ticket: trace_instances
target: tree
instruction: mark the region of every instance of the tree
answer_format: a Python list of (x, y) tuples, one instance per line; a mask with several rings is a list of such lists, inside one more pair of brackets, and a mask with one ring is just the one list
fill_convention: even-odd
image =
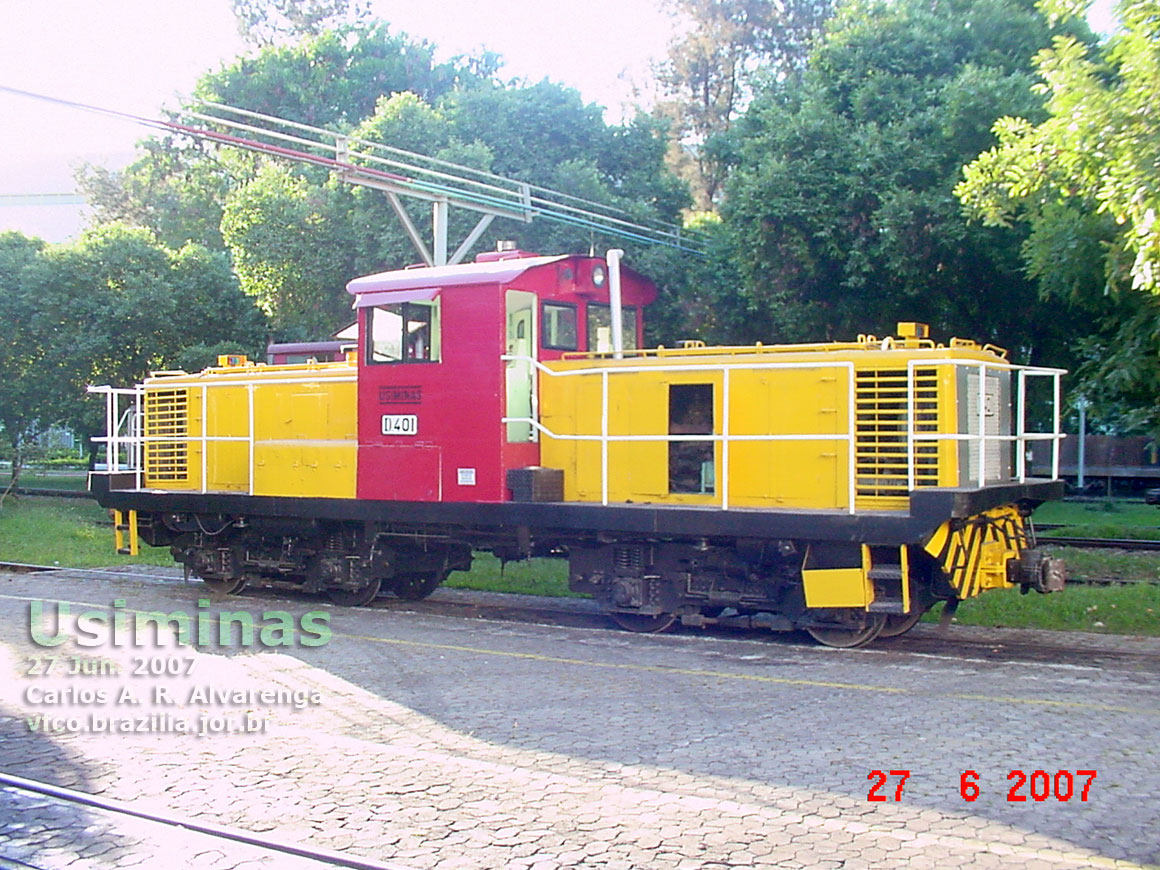
[(55, 412), (44, 399), (52, 395), (45, 390), (43, 360), (47, 350), (44, 336), (34, 332), (32, 317), (36, 299), (29, 291), (29, 275), (37, 266), (46, 246), (43, 241), (26, 237), (16, 232), (0, 233), (0, 322), (5, 325), (0, 334), (0, 425), (13, 454), (9, 489), (18, 485), (27, 445), (42, 428), (55, 422)]
[(189, 347), (230, 339), (238, 350), (259, 353), (265, 328), (260, 314), (241, 293), (226, 258), (193, 244), (175, 252), (160, 245), (148, 230), (115, 224), (89, 229), (76, 243), (43, 247), (38, 257), (19, 275), (20, 324), (28, 331), (22, 358), (30, 362), (31, 387), (5, 399), (6, 413), (18, 412), (27, 420), (64, 424), (83, 437), (104, 429), (103, 411), (85, 391), (88, 384), (130, 385), (154, 370), (170, 368)]
[(736, 166), (723, 213), (735, 234), (737, 255), (748, 285), (749, 324), (781, 338), (849, 337), (863, 332), (889, 333), (900, 319), (931, 322), (936, 333), (984, 338), (1007, 346), (1024, 358), (1059, 360), (1068, 345), (1071, 312), (1044, 308), (1020, 261), (1020, 238), (966, 222), (952, 191), (962, 164), (987, 144), (992, 120), (1005, 112), (1035, 116), (1040, 101), (1031, 92), (1030, 56), (1051, 38), (1049, 24), (1027, 0), (896, 0), (852, 0), (839, 8), (801, 81), (774, 83), (760, 94), (722, 147)]
[[(625, 126), (606, 126), (597, 107), (584, 103), (576, 91), (545, 81), (531, 86), (491, 87), (455, 93), (432, 105), (411, 92), (380, 98), (374, 113), (351, 132), (358, 140), (385, 144), (485, 173), (498, 172), (622, 210), (627, 219), (679, 220), (679, 210), (689, 202), (682, 184), (664, 169), (664, 131), (648, 118)], [(268, 165), (251, 182), (230, 195), (222, 225), (245, 289), (270, 313), (279, 336), (318, 337), (346, 324), (350, 316), (342, 287), (352, 275), (409, 265), (419, 260), (385, 195), (376, 189), (308, 177), (291, 168)], [(594, 246), (624, 245), (595, 228), (539, 220), (531, 222), (497, 219), (476, 244), (476, 250), (492, 249), (499, 239), (513, 239), (526, 250), (558, 252), (585, 251)], [(449, 235), (452, 247), (474, 227), (480, 213), (463, 209), (451, 209)], [(416, 227), (430, 222), (429, 205), (400, 197)], [(351, 160), (361, 162), (365, 147), (354, 143)]]
[[(559, 190), (621, 210), (625, 218), (676, 221), (689, 201), (685, 186), (664, 168), (665, 126), (647, 116), (621, 126), (606, 126), (600, 108), (584, 102), (577, 91), (551, 82), (501, 85), (494, 81), (494, 55), (436, 63), (431, 46), (391, 34), (384, 23), (365, 21), (287, 43), (271, 45), (198, 81), (197, 97), (352, 135), (472, 169)], [(92, 170), (84, 176), (100, 217), (150, 227), (171, 250), (190, 240), (230, 250), (244, 292), (263, 308), (279, 338), (317, 338), (347, 324), (350, 315), (344, 285), (354, 275), (413, 264), (419, 259), (382, 191), (345, 184), (323, 168), (274, 161), (271, 157), (174, 137), (147, 142), (148, 154), (121, 176)], [(527, 250), (577, 251), (611, 244), (596, 227), (498, 219), (476, 244), (476, 250), (490, 248), (500, 239), (515, 239)], [(452, 209), (449, 239), (464, 239), (480, 217), (476, 212)], [(430, 224), (429, 205), (403, 201), (417, 227)], [(350, 160), (364, 160), (358, 142), (351, 145)]]
[[(197, 98), (330, 129), (349, 130), (373, 113), (381, 96), (411, 91), (433, 101), (451, 89), (478, 85), (493, 75), (496, 59), (488, 55), (436, 63), (431, 45), (393, 34), (383, 22), (364, 21), (303, 37), (293, 44), (269, 45), (199, 79), (193, 90)], [(119, 222), (151, 228), (167, 246), (177, 249), (190, 240), (221, 251), (225, 246), (220, 230), (223, 206), (229, 193), (253, 180), (261, 161), (250, 153), (177, 135), (149, 138), (138, 144), (142, 155), (124, 171), (116, 172), (85, 165), (78, 174), (78, 182), (100, 223)], [(325, 173), (314, 172), (311, 176), (318, 184), (325, 180)]]
[(688, 31), (671, 43), (667, 59), (654, 69), (664, 98), (658, 105), (658, 114), (671, 123), (673, 139), (670, 159), (693, 188), (699, 209), (713, 208), (724, 178), (724, 167), (709, 145), (712, 136), (726, 132), (751, 98), (755, 83), (764, 77), (780, 80), (795, 76), (803, 69), (810, 45), (832, 10), (832, 0), (786, 0), (776, 3), (765, 0), (665, 0), (670, 13), (687, 23)]
[[(1009, 114), (993, 126), (999, 143), (978, 156), (965, 169), (956, 191), (969, 214), (989, 226), (1006, 227), (1022, 222), (1032, 230), (1023, 249), (1028, 270), (1046, 294), (1082, 304), (1096, 330), (1081, 342), (1081, 361), (1072, 393), (1091, 400), (1093, 415), (1104, 429), (1124, 432), (1160, 429), (1160, 404), (1155, 401), (1160, 380), (1160, 303), (1160, 227), (1155, 219), (1160, 203), (1155, 171), (1160, 162), (1160, 113), (1155, 104), (1156, 81), (1160, 78), (1160, 24), (1154, 2), (1124, 0), (1119, 4), (1120, 29), (1105, 43), (1096, 47), (1063, 35), (1036, 55), (1037, 91), (1046, 97), (1046, 119)], [(1043, 2), (1044, 9), (1063, 18), (1083, 11), (1083, 6)]]
[(222, 234), (231, 250), (243, 291), (262, 308), (279, 338), (305, 340), (327, 335), (350, 319), (349, 298), (343, 288), (352, 275), (351, 249), (346, 232), (346, 215), (334, 206), (333, 188), (313, 185), (285, 166), (269, 163), (262, 166), (254, 180), (232, 193), (227, 200), (222, 219)]
[(409, 90), (429, 102), (454, 90), (474, 86), (494, 74), (495, 55), (436, 62), (433, 45), (391, 32), (387, 24), (377, 20), (322, 31), (289, 44), (268, 46), (216, 72), (205, 74), (194, 89), (195, 97), (314, 126), (346, 130), (373, 113), (380, 97)]
[[(1155, 181), (1160, 159), (1160, 109), (1156, 102), (1156, 85), (1160, 77), (1160, 18), (1153, 0), (1124, 0), (1118, 5), (1121, 28), (1104, 46), (1093, 47), (1071, 36), (1060, 35), (1034, 58), (1042, 83), (1036, 90), (1046, 95), (1047, 118), (1037, 123), (1024, 117), (1005, 115), (993, 127), (999, 143), (967, 166), (957, 192), (972, 213), (989, 225), (1008, 226), (1017, 215), (1037, 225), (1053, 220), (1055, 204), (1069, 201), (1084, 209), (1109, 214), (1121, 228), (1107, 257), (1107, 285), (1117, 287), (1129, 276), (1133, 288), (1160, 294), (1160, 188)], [(1131, 265), (1126, 277), (1121, 269), (1121, 252), (1130, 255)], [(1062, 3), (1044, 0), (1045, 8), (1066, 13)]]
[(240, 35), (249, 43), (260, 46), (272, 45), (280, 39), (307, 35), (316, 36), (325, 30), (340, 24), (361, 21), (369, 16), (369, 3), (353, 4), (348, 0), (231, 0)]

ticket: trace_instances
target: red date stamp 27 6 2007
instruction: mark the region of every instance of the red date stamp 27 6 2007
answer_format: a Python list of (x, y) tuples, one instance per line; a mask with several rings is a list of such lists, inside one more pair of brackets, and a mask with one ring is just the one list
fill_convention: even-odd
[[(1008, 785), (1007, 802), (1045, 801), (1052, 799), (1061, 802), (1068, 802), (1074, 798), (1082, 802), (1087, 802), (1092, 784), (1097, 776), (1097, 771), (1093, 769), (1047, 771), (1039, 770), (1028, 772), (1016, 769), (1009, 771), (1007, 777)], [(869, 772), (867, 779), (873, 783), (866, 798), (871, 802), (901, 801), (905, 784), (912, 772), (898, 769), (886, 771), (876, 769)], [(965, 802), (973, 802), (979, 798), (981, 791), (979, 784), (980, 774), (971, 768), (961, 773), (959, 781), (959, 794)]]

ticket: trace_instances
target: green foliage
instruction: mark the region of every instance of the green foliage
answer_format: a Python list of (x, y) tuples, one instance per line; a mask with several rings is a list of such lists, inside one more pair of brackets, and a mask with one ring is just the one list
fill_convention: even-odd
[(726, 132), (749, 101), (757, 81), (795, 79), (804, 66), (808, 50), (832, 9), (832, 0), (786, 0), (777, 4), (759, 0), (665, 0), (664, 5), (675, 17), (688, 23), (688, 29), (670, 44), (667, 58), (654, 69), (663, 96), (656, 113), (670, 123), (672, 136), (670, 162), (692, 186), (699, 209), (712, 208), (718, 200), (726, 166), (709, 143), (712, 136)]
[(898, 320), (930, 322), (936, 336), (960, 335), (1007, 345), (1019, 358), (1063, 363), (1077, 324), (1074, 313), (1056, 303), (1050, 310), (1039, 301), (1034, 283), (1023, 274), (1018, 237), (967, 223), (952, 192), (961, 165), (988, 141), (993, 120), (1006, 111), (1036, 114), (1038, 100), (1031, 92), (1030, 56), (1050, 40), (1050, 29), (1028, 0), (953, 0), (932, 5), (921, 0), (852, 0), (840, 6), (801, 81), (774, 82), (760, 94), (721, 147), (736, 164), (723, 213), (736, 238), (736, 253), (747, 287), (748, 323), (779, 339), (851, 338), (858, 333), (890, 334)]
[(281, 38), (305, 35), (317, 35), (328, 28), (348, 22), (363, 20), (369, 15), (369, 3), (352, 6), (350, 0), (231, 0), (240, 35), (249, 43), (257, 45), (272, 45)]
[(479, 83), (479, 70), (489, 68), (489, 59), (462, 59), (438, 63), (431, 44), (391, 33), (386, 23), (371, 21), (323, 31), (290, 44), (269, 46), (220, 70), (203, 76), (193, 92), (196, 97), (309, 125), (334, 128), (351, 127), (374, 112), (379, 96), (410, 90), (428, 102), (457, 89)]
[(37, 333), (32, 323), (37, 300), (30, 286), (30, 277), (38, 267), (46, 245), (41, 241), (13, 232), (0, 233), (0, 324), (5, 325), (0, 332), (0, 427), (11, 450), (13, 480), (18, 480), (28, 443), (41, 428), (55, 422), (56, 412), (43, 401), (47, 396), (44, 360), (48, 350), (46, 336)]
[(351, 276), (350, 247), (343, 230), (344, 216), (331, 197), (329, 188), (313, 186), (284, 166), (272, 163), (264, 165), (253, 180), (232, 192), (227, 199), (222, 218), (222, 234), (231, 251), (242, 288), (267, 314), (276, 333), (283, 339), (308, 339), (329, 334), (350, 319), (349, 298), (343, 288)]
[(1156, 165), (1160, 165), (1160, 115), (1155, 98), (1157, 80), (1160, 75), (1160, 18), (1155, 0), (1125, 0), (1118, 7), (1122, 29), (1104, 46), (1094, 48), (1071, 36), (1058, 36), (1034, 57), (1049, 117), (1039, 123), (1021, 116), (1002, 117), (994, 127), (999, 143), (968, 166), (958, 193), (973, 212), (989, 224), (1006, 225), (1017, 215), (1036, 221), (1051, 221), (1051, 205), (1068, 200), (1111, 216), (1122, 229), (1114, 242), (1134, 257), (1130, 272), (1132, 287), (1152, 293), (1160, 293), (1160, 225), (1156, 220), (1160, 196), (1155, 180)]
[[(488, 55), (436, 63), (431, 45), (391, 33), (384, 23), (363, 19), (327, 29), (287, 23), (291, 10), (278, 0), (247, 0), (246, 6), (279, 20), (301, 38), (273, 43), (198, 81), (196, 97), (330, 129), (418, 154), (560, 190), (621, 209), (627, 219), (661, 219), (676, 222), (689, 200), (685, 186), (664, 169), (666, 127), (647, 117), (609, 128), (598, 107), (584, 102), (576, 91), (550, 82), (501, 86), (494, 79), (496, 58)], [(317, 339), (350, 322), (345, 284), (356, 275), (414, 264), (419, 258), (382, 191), (350, 186), (315, 167), (297, 166), (229, 148), (173, 138), (145, 142), (146, 155), (122, 174), (86, 169), (81, 179), (100, 217), (151, 228), (168, 247), (179, 248), (189, 240), (230, 252), (243, 290), (269, 316), (277, 339)], [(496, 219), (474, 249), (491, 249), (499, 239), (515, 239), (523, 249), (550, 252), (583, 251), (618, 243), (587, 227)], [(472, 230), (480, 214), (452, 209), (449, 237), (452, 247)], [(430, 226), (429, 205), (403, 200), (415, 226)], [(321, 13), (347, 5), (320, 0), (306, 9)], [(355, 143), (351, 160), (365, 161)]]
[(110, 223), (88, 230), (76, 243), (52, 246), (10, 234), (0, 238), (0, 269), (9, 285), (0, 297), (12, 324), (3, 340), (14, 342), (0, 365), (0, 413), (8, 436), (27, 439), (38, 427), (62, 422), (83, 437), (104, 429), (103, 408), (84, 391), (88, 384), (130, 385), (156, 369), (169, 368), (187, 346), (230, 338), (252, 351), (261, 347), (264, 326), (261, 315), (241, 293), (226, 256), (191, 244), (175, 252), (158, 243), (151, 231)]
[[(1160, 384), (1160, 308), (1144, 294), (1160, 295), (1160, 226), (1155, 219), (1160, 200), (1155, 171), (1160, 162), (1160, 115), (1154, 98), (1160, 71), (1160, 20), (1154, 0), (1123, 0), (1118, 7), (1121, 29), (1103, 45), (1092, 46), (1072, 36), (1061, 35), (1034, 57), (1047, 117), (1012, 114), (999, 119), (993, 128), (999, 142), (968, 165), (956, 192), (972, 216), (991, 226), (1010, 226), (1020, 220), (1032, 227), (1024, 252), (1029, 272), (1047, 295), (1080, 300), (1098, 329), (1082, 341), (1078, 389), (1094, 402), (1093, 415), (1104, 430), (1155, 431), (1160, 425), (1160, 407), (1155, 400)], [(1043, 3), (1052, 16), (1065, 21), (1085, 5), (1072, 2)]]

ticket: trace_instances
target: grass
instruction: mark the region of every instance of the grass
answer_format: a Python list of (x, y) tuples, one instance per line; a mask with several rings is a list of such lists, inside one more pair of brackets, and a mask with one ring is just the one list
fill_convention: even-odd
[[(1069, 586), (1062, 592), (1044, 595), (1032, 592), (1024, 596), (1016, 589), (992, 591), (960, 603), (955, 617), (958, 624), (979, 626), (1081, 631), (1116, 634), (1160, 636), (1160, 584), (1133, 584), (1126, 586)], [(941, 606), (936, 606), (923, 621), (937, 621)]]
[[(1072, 577), (1154, 581), (1117, 586), (1069, 586), (1064, 592), (1046, 596), (1033, 593), (1023, 597), (1015, 590), (992, 592), (962, 603), (956, 617), (960, 624), (1105, 632), (1160, 636), (1160, 562), (1160, 553), (1141, 553), (1053, 548), (1068, 561)], [(72, 567), (101, 567), (139, 564), (172, 566), (168, 550), (143, 546), (140, 557), (119, 556), (113, 551), (113, 531), (105, 511), (91, 501), (23, 496), (15, 499), (10, 496), (0, 508), (0, 560)], [(563, 560), (537, 559), (504, 565), (490, 554), (478, 554), (471, 572), (453, 574), (447, 585), (452, 587), (548, 596), (571, 596), (567, 586), (567, 563)]]
[(513, 562), (503, 565), (499, 559), (488, 553), (476, 553), (471, 572), (454, 572), (446, 583), (448, 587), (555, 597), (574, 597), (579, 594), (569, 591), (567, 584), (567, 561), (562, 559), (531, 559), (521, 562)]
[(1059, 501), (1046, 503), (1036, 510), (1033, 518), (1036, 523), (1062, 523), (1062, 529), (1044, 531), (1040, 536), (1045, 539), (1054, 534), (1077, 537), (1094, 537), (1155, 540), (1160, 539), (1160, 507), (1143, 504), (1142, 499), (1102, 499), (1093, 501)]
[[(67, 470), (66, 471), (33, 469), (25, 468), (21, 473), (19, 482), (20, 488), (85, 491), (87, 487), (87, 472)], [(6, 473), (0, 476), (0, 492), (7, 488), (10, 479)]]
[(8, 495), (0, 509), (0, 560), (67, 567), (104, 567), (139, 564), (173, 565), (168, 549), (143, 546), (139, 557), (122, 556), (115, 552), (113, 527), (106, 511), (90, 500), (23, 496), (15, 497)]

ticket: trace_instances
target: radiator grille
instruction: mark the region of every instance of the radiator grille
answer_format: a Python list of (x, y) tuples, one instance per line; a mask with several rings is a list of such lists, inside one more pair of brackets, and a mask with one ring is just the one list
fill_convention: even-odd
[[(908, 498), (907, 415), (908, 386), (906, 369), (896, 370), (865, 370), (856, 372), (856, 444), (855, 451), (857, 496), (865, 498)], [(938, 432), (938, 379), (935, 369), (915, 369), (914, 393), (916, 434)], [(914, 443), (916, 486), (937, 486), (939, 481), (939, 448), (936, 442), (919, 440)]]
[(185, 481), (189, 480), (188, 461), (188, 389), (167, 389), (163, 390), (148, 390), (145, 394), (144, 404), (145, 424), (145, 475), (147, 483)]

